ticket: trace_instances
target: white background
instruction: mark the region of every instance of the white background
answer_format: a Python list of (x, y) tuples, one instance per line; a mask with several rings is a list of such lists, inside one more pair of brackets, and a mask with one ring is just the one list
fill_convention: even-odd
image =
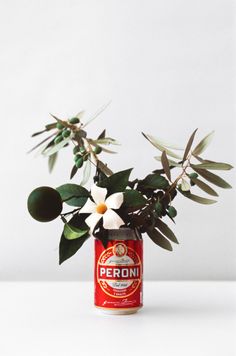
[[(69, 181), (69, 172), (72, 165), (72, 152), (63, 152), (54, 173), (49, 177), (46, 160), (24, 154), (38, 139), (30, 139), (30, 133), (41, 129), (50, 120), (49, 111), (63, 118), (72, 116), (82, 109), (87, 110), (88, 116), (110, 99), (112, 103), (103, 115), (89, 127), (90, 136), (96, 135), (106, 127), (110, 136), (117, 138), (122, 143), (117, 156), (103, 156), (115, 171), (135, 166), (133, 177), (142, 177), (159, 165), (153, 158), (158, 152), (139, 134), (143, 131), (173, 142), (184, 144), (193, 130), (199, 128), (198, 138), (215, 129), (216, 133), (207, 158), (234, 163), (235, 147), (234, 69), (235, 13), (234, 2), (226, 0), (172, 1), (151, 0), (101, 1), (75, 1), (63, 0), (51, 1), (1, 0), (0, 5), (0, 50), (1, 190), (1, 200), (0, 279), (5, 280), (85, 280), (93, 278), (93, 252), (92, 239), (69, 261), (58, 267), (58, 246), (62, 225), (59, 220), (48, 224), (40, 224), (30, 218), (26, 209), (27, 194), (37, 186), (46, 185), (57, 186)], [(220, 193), (219, 203), (214, 206), (200, 206), (179, 196), (175, 202), (179, 214), (174, 229), (181, 243), (170, 253), (159, 248), (145, 237), (145, 278), (158, 280), (205, 279), (235, 279), (236, 274), (235, 203), (234, 191), (217, 189)], [(233, 185), (234, 171), (223, 175)]]

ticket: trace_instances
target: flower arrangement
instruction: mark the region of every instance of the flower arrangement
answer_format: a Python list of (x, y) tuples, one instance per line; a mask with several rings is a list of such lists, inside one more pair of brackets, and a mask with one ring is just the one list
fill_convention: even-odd
[[(178, 212), (172, 203), (178, 194), (200, 204), (213, 204), (217, 201), (191, 193), (195, 185), (209, 195), (215, 198), (218, 194), (209, 183), (215, 186), (226, 189), (231, 187), (224, 179), (212, 172), (228, 170), (233, 168), (230, 164), (212, 161), (202, 157), (203, 154), (213, 138), (213, 131), (205, 137), (194, 147), (194, 141), (197, 130), (192, 133), (184, 149), (165, 143), (150, 135), (143, 133), (144, 138), (152, 144), (161, 154), (154, 158), (161, 163), (160, 167), (141, 179), (130, 179), (132, 169), (128, 169), (114, 173), (100, 158), (103, 153), (116, 153), (106, 147), (110, 145), (119, 145), (116, 140), (106, 135), (106, 129), (95, 139), (89, 138), (86, 129), (88, 124), (96, 118), (104, 109), (103, 107), (99, 112), (86, 123), (82, 122), (83, 111), (68, 120), (63, 120), (52, 115), (54, 122), (47, 124), (43, 130), (32, 135), (34, 137), (50, 131), (50, 135), (34, 147), (30, 152), (39, 148), (42, 155), (47, 156), (50, 173), (54, 167), (59, 151), (68, 146), (73, 148), (74, 164), (69, 178), (78, 177), (83, 170), (83, 176), (80, 184), (69, 183), (61, 185), (55, 189), (50, 187), (37, 187), (28, 197), (28, 209), (33, 218), (44, 223), (60, 217), (64, 225), (59, 247), (59, 260), (60, 264), (75, 254), (89, 237), (94, 236), (106, 247), (108, 241), (107, 237), (109, 229), (118, 229), (123, 226), (137, 230), (142, 234), (146, 233), (155, 244), (170, 251), (172, 250), (172, 243), (178, 243), (176, 236), (163, 219), (166, 215), (173, 222)], [(94, 183), (89, 191), (85, 187), (91, 174), (92, 166), (94, 170), (93, 179)], [(69, 211), (61, 212), (64, 205), (74, 207)]]

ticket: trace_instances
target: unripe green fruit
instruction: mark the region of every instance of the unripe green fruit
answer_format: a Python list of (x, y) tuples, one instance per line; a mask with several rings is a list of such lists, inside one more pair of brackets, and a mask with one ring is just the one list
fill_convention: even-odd
[(171, 218), (172, 217), (173, 218), (177, 216), (177, 212), (175, 208), (173, 206), (169, 206), (168, 211), (168, 212)]
[(73, 149), (73, 153), (75, 154), (79, 152), (80, 151), (80, 147), (79, 146), (75, 146)]
[(81, 168), (83, 165), (83, 158), (81, 157), (82, 158), (78, 158), (75, 163), (75, 164), (77, 168)]
[(57, 129), (62, 130), (64, 127), (62, 123), (61, 122), (57, 122), (56, 127)]
[(192, 178), (196, 178), (194, 179), (198, 178), (198, 174), (194, 172), (192, 173), (190, 173), (189, 176), (190, 180), (190, 184), (191, 186), (195, 186), (195, 183), (190, 179)]
[(75, 162), (79, 159), (84, 158), (78, 153), (74, 156), (74, 160)]
[(66, 138), (70, 136), (71, 132), (70, 130), (66, 129), (62, 132), (63, 139), (64, 138)]
[(61, 142), (62, 140), (63, 142), (63, 138), (62, 135), (59, 135), (54, 139), (54, 143), (57, 144)]
[(57, 218), (60, 214), (62, 210), (62, 202), (61, 197), (58, 191), (50, 187), (45, 186), (37, 188), (31, 192), (28, 198), (27, 204), (30, 215), (36, 220), (42, 222), (48, 222)]
[(80, 122), (80, 119), (76, 117), (69, 119), (69, 123), (74, 124), (76, 124)]
[(155, 212), (159, 215), (157, 216), (161, 216), (162, 210), (162, 204), (160, 202), (156, 202), (155, 205)]
[(102, 152), (102, 148), (100, 146), (96, 146), (95, 148), (94, 146), (93, 152), (96, 154), (100, 154)]

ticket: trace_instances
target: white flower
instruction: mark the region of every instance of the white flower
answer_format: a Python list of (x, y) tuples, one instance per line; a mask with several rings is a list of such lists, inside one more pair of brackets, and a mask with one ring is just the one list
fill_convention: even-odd
[(103, 219), (103, 227), (106, 229), (117, 229), (125, 223), (120, 217), (113, 209), (119, 209), (123, 202), (124, 198), (122, 193), (115, 193), (111, 195), (106, 198), (107, 193), (107, 189), (99, 187), (94, 184), (91, 189), (91, 195), (94, 201), (94, 203), (89, 197), (84, 206), (80, 209), (80, 213), (90, 213), (91, 215), (86, 218), (85, 222), (90, 228), (91, 233), (92, 233), (96, 225), (102, 217)]

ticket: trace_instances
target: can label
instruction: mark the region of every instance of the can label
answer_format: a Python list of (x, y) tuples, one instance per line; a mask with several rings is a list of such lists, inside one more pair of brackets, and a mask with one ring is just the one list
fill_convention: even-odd
[(95, 239), (95, 305), (99, 307), (114, 309), (125, 309), (138, 307), (142, 307), (142, 276), (143, 270), (142, 266), (143, 250), (142, 240), (110, 240), (106, 249), (103, 246), (100, 240)]

